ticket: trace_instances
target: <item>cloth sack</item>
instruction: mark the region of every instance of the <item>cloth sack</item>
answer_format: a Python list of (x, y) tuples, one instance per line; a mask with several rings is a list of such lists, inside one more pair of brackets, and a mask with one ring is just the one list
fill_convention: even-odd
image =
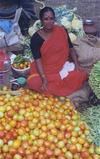
[(75, 41), (74, 41), (73, 45), (74, 43), (74, 47), (76, 51), (78, 57), (78, 61), (81, 67), (82, 66), (88, 73), (90, 72), (92, 67), (94, 63), (96, 63), (97, 60), (100, 60), (100, 38), (97, 37), (92, 35), (87, 35), (81, 38), (79, 38)]
[[(79, 63), (87, 72), (88, 73), (90, 72), (92, 67), (95, 62), (96, 64), (96, 61), (100, 60), (100, 38), (94, 36), (86, 35), (85, 37), (81, 38), (79, 38), (73, 43), (78, 57), (78, 61)], [(81, 106), (82, 103), (89, 101), (89, 96), (91, 92), (91, 89), (88, 83), (88, 81), (86, 81), (82, 87), (81, 89), (80, 87), (80, 89), (69, 96), (66, 96), (71, 99), (71, 100), (74, 104), (77, 107)]]
[(0, 29), (0, 48), (1, 48), (13, 45), (20, 43), (21, 43), (23, 37), (21, 33), (20, 28), (18, 24), (19, 19), (22, 11), (22, 8), (20, 8), (16, 10), (15, 17), (12, 21), (11, 31), (8, 33), (4, 30), (1, 28)]
[(91, 89), (87, 81), (86, 81), (82, 87), (83, 88), (81, 88), (75, 92), (68, 96), (67, 97), (73, 102), (76, 107), (81, 106), (81, 103), (87, 102), (89, 100), (89, 96), (91, 91)]

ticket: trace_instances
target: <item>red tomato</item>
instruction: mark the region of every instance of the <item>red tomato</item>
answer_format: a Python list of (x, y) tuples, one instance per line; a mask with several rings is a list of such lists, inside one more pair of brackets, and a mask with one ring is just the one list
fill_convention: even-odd
[(87, 151), (83, 151), (82, 153), (81, 151), (81, 156), (83, 159), (87, 159), (89, 157), (89, 153)]
[(18, 149), (18, 153), (23, 157), (25, 156), (25, 152), (24, 148), (19, 147), (21, 148)]
[(74, 155), (77, 151), (77, 149), (75, 145), (70, 145), (69, 149), (71, 153), (72, 152)]
[(3, 138), (5, 134), (4, 131), (0, 131), (0, 138)]
[(22, 127), (26, 127), (28, 123), (26, 120), (22, 120), (24, 121), (21, 121), (21, 125)]

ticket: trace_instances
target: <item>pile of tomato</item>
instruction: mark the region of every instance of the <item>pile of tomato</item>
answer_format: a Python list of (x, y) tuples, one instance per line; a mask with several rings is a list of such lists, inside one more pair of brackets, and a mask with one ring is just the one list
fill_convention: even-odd
[(12, 66), (17, 69), (24, 69), (30, 67), (30, 61), (25, 61), (21, 63), (13, 63)]
[(45, 96), (27, 89), (23, 91), (22, 95), (18, 96), (13, 96), (9, 93), (0, 96), (0, 159), (100, 159), (100, 148), (96, 147), (92, 142), (89, 136), (89, 129), (87, 125), (82, 121), (81, 121), (79, 113), (75, 110), (72, 104), (69, 99), (63, 100), (62, 102), (57, 98), (52, 97), (54, 96)]

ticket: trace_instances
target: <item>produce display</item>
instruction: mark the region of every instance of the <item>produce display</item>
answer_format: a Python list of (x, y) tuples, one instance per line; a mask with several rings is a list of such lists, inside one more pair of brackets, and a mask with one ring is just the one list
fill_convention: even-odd
[[(99, 148), (100, 146), (100, 117), (99, 119), (100, 115), (100, 105), (96, 106), (92, 106), (88, 108), (83, 112), (81, 114), (81, 118), (89, 125), (90, 129), (90, 134), (93, 141)], [(99, 149), (99, 154), (100, 152), (100, 147)]]
[(22, 55), (17, 55), (14, 59), (12, 65), (14, 68), (19, 69), (24, 69), (30, 67), (30, 61)]
[(0, 100), (0, 159), (100, 159), (100, 153), (99, 148), (94, 145), (89, 135), (89, 128), (85, 122), (81, 120), (79, 113), (75, 110), (72, 104), (69, 99), (66, 99), (62, 97), (58, 98), (52, 96), (48, 96), (37, 93), (27, 89), (23, 89), (19, 90), (19, 94), (14, 94), (5, 87), (1, 89)]
[(31, 59), (32, 61), (33, 57), (32, 52), (30, 46), (30, 39), (31, 41), (30, 36), (26, 36), (25, 38), (24, 36), (23, 42), (24, 48), (24, 52), (23, 53), (25, 58)]
[(77, 8), (69, 9), (68, 9), (66, 5), (62, 5), (64, 6), (54, 7), (54, 10), (56, 15), (56, 19), (57, 23), (62, 25), (68, 30), (69, 34), (70, 37), (72, 42), (73, 42), (75, 41), (77, 37), (83, 37), (83, 36), (85, 33), (83, 27), (83, 22), (82, 18), (78, 15), (76, 14)]
[(95, 63), (91, 70), (91, 72), (89, 78), (89, 84), (91, 88), (95, 94), (98, 99), (100, 99), (100, 61), (97, 61), (97, 63)]

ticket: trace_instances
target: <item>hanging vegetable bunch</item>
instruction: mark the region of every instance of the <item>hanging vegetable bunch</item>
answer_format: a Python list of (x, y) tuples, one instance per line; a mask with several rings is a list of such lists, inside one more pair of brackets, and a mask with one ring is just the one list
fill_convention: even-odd
[(95, 64), (94, 65), (91, 71), (89, 78), (89, 84), (95, 94), (98, 99), (100, 99), (100, 61), (99, 61)]

